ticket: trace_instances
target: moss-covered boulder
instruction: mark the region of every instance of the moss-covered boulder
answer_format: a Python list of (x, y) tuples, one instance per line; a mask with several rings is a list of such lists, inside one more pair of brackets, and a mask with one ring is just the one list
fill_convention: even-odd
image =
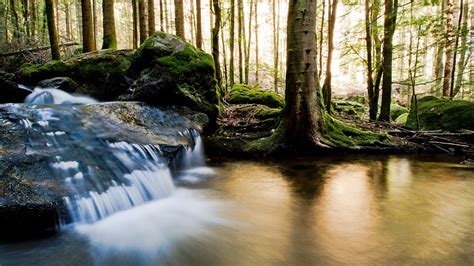
[(349, 116), (360, 119), (364, 116), (365, 112), (365, 105), (362, 104), (357, 102), (351, 101), (334, 101), (332, 104), (333, 110), (338, 113), (342, 115)]
[(34, 65), (30, 64), (24, 64), (15, 75), (15, 80), (20, 83), (33, 86), (41, 81), (58, 77), (66, 77), (70, 78), (80, 86), (75, 92), (85, 94), (100, 100), (114, 100), (120, 95), (126, 92), (129, 86), (125, 75), (130, 65), (134, 53), (130, 50), (121, 50), (117, 51), (109, 50), (102, 50), (76, 56), (66, 61), (52, 61), (45, 64)]
[(406, 124), (409, 113), (405, 113), (403, 114), (402, 114), (398, 117), (395, 119), (395, 123), (400, 125), (404, 125)]
[[(462, 129), (474, 130), (474, 102), (456, 100), (440, 99), (432, 96), (428, 96), (418, 100), (417, 107), (418, 119), (416, 119), (415, 108), (412, 108), (408, 116), (406, 126), (409, 128), (416, 129), (433, 130), (440, 129), (450, 131), (454, 131)], [(419, 126), (417, 127), (418, 122), (419, 122)]]
[(166, 105), (184, 105), (198, 111), (206, 113), (210, 118), (212, 124), (218, 114), (218, 106), (219, 102), (217, 92), (217, 82), (214, 75), (215, 69), (212, 56), (200, 50), (172, 35), (160, 32), (157, 32), (144, 42), (137, 51), (127, 74), (134, 81), (129, 91), (122, 96), (120, 99), (144, 101), (151, 104)]
[(243, 84), (235, 84), (230, 90), (227, 102), (234, 104), (260, 104), (265, 105), (269, 107), (276, 108), (282, 108), (285, 102), (283, 98), (279, 95), (273, 92), (263, 91), (258, 88), (251, 88), (247, 85)]
[(404, 107), (397, 104), (391, 104), (390, 107), (390, 116), (391, 120), (395, 120), (401, 115), (405, 113), (408, 113), (409, 111), (408, 109)]

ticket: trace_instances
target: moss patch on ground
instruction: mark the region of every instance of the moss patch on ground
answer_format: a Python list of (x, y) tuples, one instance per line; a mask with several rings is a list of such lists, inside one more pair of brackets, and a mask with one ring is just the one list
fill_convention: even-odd
[(432, 96), (428, 96), (418, 100), (417, 104), (417, 108), (419, 127), (417, 127), (417, 121), (414, 108), (413, 107), (407, 118), (406, 127), (413, 129), (428, 130), (435, 130), (440, 129), (448, 131), (455, 131), (463, 129), (474, 130), (474, 102), (455, 100), (442, 99)]
[(258, 88), (251, 88), (247, 85), (243, 84), (235, 84), (230, 91), (229, 94), (228, 102), (234, 104), (260, 104), (265, 105), (269, 107), (276, 108), (282, 108), (284, 105), (284, 99), (279, 95), (273, 92), (263, 91)]

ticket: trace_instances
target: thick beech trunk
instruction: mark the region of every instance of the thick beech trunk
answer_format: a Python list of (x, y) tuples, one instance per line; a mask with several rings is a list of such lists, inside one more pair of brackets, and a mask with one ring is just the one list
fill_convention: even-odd
[(83, 30), (82, 34), (83, 38), (83, 52), (88, 52), (96, 50), (93, 34), (92, 12), (91, 4), (90, 0), (81, 0), (82, 14), (82, 26)]

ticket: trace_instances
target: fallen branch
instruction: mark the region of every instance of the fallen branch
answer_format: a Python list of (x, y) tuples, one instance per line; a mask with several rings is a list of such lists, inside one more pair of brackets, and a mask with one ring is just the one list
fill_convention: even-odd
[[(4, 53), (0, 53), (0, 57), (5, 57), (17, 55), (25, 53), (32, 53), (36, 52), (50, 49), (50, 46), (42, 46), (44, 47), (39, 47), (31, 48), (23, 50), (12, 52)], [(71, 43), (66, 43), (58, 45), (61, 47), (59, 48), (61, 48), (79, 45), (79, 43), (75, 42), (69, 42)]]

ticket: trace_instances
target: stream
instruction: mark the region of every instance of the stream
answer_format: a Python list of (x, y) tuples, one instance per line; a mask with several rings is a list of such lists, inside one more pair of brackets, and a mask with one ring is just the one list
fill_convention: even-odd
[(0, 265), (240, 265), (288, 265), (351, 264), (362, 265), (385, 264), (391, 265), (414, 264), (474, 265), (474, 168), (457, 164), (463, 159), (452, 156), (391, 156), (343, 155), (264, 160), (232, 160), (220, 158), (208, 159), (205, 166), (182, 171), (172, 178), (175, 188), (169, 196), (114, 213), (98, 221), (90, 223), (73, 223), (65, 226), (55, 235), (49, 238), (25, 241), (0, 243)]

